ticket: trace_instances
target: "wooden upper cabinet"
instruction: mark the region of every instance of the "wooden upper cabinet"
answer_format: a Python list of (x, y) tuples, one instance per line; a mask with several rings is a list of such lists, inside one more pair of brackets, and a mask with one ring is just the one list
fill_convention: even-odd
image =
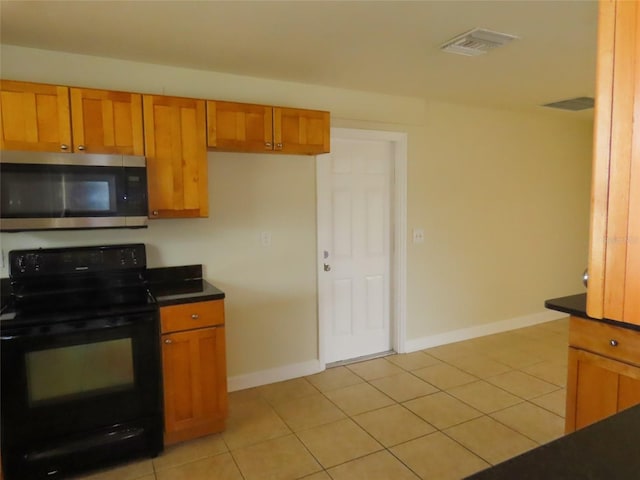
[(71, 151), (71, 132), (68, 87), (34, 83), (2, 80), (0, 84), (0, 149), (7, 150), (17, 150), (63, 152)]
[(274, 150), (283, 153), (312, 155), (330, 152), (330, 121), (329, 112), (277, 107), (274, 110)]
[(202, 217), (208, 217), (206, 126), (205, 101), (196, 99), (150, 95), (143, 95), (144, 134), (147, 163), (149, 210), (149, 218)]
[(329, 152), (330, 142), (330, 117), (329, 112), (218, 101), (207, 101), (208, 134), (208, 147), (222, 151), (255, 152), (267, 152), (312, 155)]
[(142, 95), (133, 93), (109, 91), (80, 88), (70, 88), (72, 123), (72, 128), (74, 151), (83, 151), (89, 153), (103, 153), (133, 155), (144, 155), (144, 146), (142, 108)]
[(0, 148), (8, 150), (19, 150), (144, 155), (144, 148), (141, 95), (130, 93), (67, 87), (34, 83), (2, 80), (1, 85), (0, 131), (2, 132)]
[(218, 101), (207, 101), (207, 120), (208, 132), (207, 141), (208, 147), (221, 151), (260, 152), (273, 150), (272, 135), (273, 123), (271, 107), (260, 105)]
[(591, 226), (587, 312), (591, 317), (612, 319), (640, 325), (640, 227), (640, 2), (601, 0), (599, 14), (597, 78)]

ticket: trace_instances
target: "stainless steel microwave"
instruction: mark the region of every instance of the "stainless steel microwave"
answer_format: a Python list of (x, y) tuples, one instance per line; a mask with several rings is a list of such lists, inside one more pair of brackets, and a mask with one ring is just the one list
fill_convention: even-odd
[(19, 231), (65, 229), (120, 228), (146, 228), (148, 216), (146, 164), (145, 157), (137, 156), (11, 151), (1, 151), (0, 156), (0, 231)]

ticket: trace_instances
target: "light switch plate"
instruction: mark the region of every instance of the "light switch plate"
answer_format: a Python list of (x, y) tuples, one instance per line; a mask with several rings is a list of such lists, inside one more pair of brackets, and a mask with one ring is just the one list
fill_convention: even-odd
[(271, 232), (267, 231), (263, 231), (262, 233), (261, 231), (260, 239), (262, 246), (267, 247), (271, 245)]
[(413, 243), (423, 243), (425, 239), (425, 236), (424, 229), (418, 228), (414, 228), (413, 231)]

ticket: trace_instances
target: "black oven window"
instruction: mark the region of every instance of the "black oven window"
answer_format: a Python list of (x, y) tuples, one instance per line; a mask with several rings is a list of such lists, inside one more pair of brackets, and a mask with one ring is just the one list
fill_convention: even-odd
[(47, 403), (69, 399), (85, 397), (107, 392), (133, 388), (134, 382), (132, 343), (131, 338), (120, 339), (28, 352), (26, 356), (26, 368), (29, 403), (34, 406), (40, 403)]

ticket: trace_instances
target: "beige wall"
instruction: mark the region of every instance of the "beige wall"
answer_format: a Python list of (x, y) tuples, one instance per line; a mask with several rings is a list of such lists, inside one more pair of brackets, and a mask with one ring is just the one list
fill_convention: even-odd
[(412, 158), (409, 179), (409, 224), (424, 227), (427, 236), (423, 245), (409, 245), (409, 312), (408, 337), (414, 338), (485, 323), (524, 316), (543, 310), (543, 301), (548, 298), (584, 292), (579, 280), (586, 265), (591, 151), (591, 124), (548, 114), (530, 114), (430, 103), (427, 118), (416, 157)]
[[(1, 46), (1, 78), (304, 107), (331, 110), (333, 126), (408, 132), (408, 229), (425, 228), (425, 244), (408, 244), (407, 321), (408, 340), (540, 312), (545, 298), (580, 292), (579, 276), (586, 263), (590, 164), (591, 123), (565, 115), (543, 112), (522, 113), (477, 108), (354, 91), (7, 46)], [(247, 154), (209, 153), (211, 213), (209, 219), (153, 221), (147, 230), (55, 232), (1, 234), (2, 249), (140, 241), (147, 244), (150, 266), (203, 263), (206, 277), (227, 293), (229, 375), (235, 376), (317, 359), (317, 316), (315, 247), (315, 162), (309, 157)], [(272, 247), (260, 246), (260, 231), (271, 231)]]

